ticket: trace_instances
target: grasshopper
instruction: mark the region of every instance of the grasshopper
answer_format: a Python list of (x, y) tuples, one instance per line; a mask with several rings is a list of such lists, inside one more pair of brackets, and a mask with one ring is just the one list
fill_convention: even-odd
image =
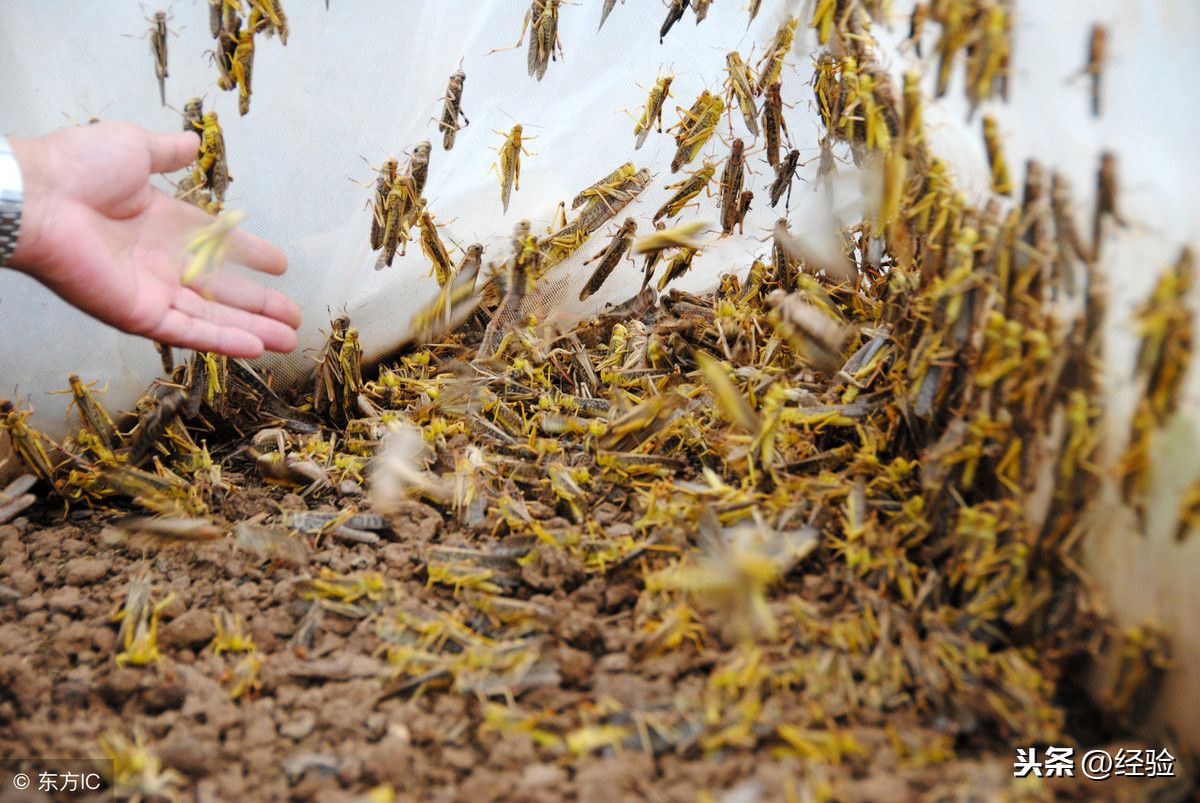
[(787, 127), (782, 114), (783, 104), (781, 98), (781, 85), (779, 81), (773, 81), (768, 87), (762, 110), (762, 126), (765, 136), (767, 161), (774, 168), (778, 169), (780, 160), (781, 131), (784, 136), (788, 136)]
[(407, 173), (412, 178), (415, 192), (419, 197), (424, 191), (428, 176), (432, 145), (428, 140), (422, 140), (415, 145), (407, 167)]
[(229, 85), (222, 88), (231, 89), (236, 86), (239, 92), (239, 114), (244, 117), (249, 111), (252, 88), (251, 84), (252, 80), (254, 55), (254, 32), (252, 27), (248, 26), (232, 38), (235, 43), (230, 61)]
[(672, 172), (678, 172), (683, 166), (694, 160), (714, 132), (725, 109), (723, 100), (704, 89), (690, 110), (680, 109), (682, 116), (674, 128), (678, 129), (676, 135), (677, 151), (671, 165)]
[(608, 245), (604, 249), (584, 263), (584, 266), (599, 258), (600, 262), (587, 282), (580, 292), (578, 300), (583, 301), (598, 290), (615, 268), (621, 258), (629, 249), (632, 244), (637, 228), (635, 219), (629, 216), (622, 224)]
[(611, 198), (615, 201), (620, 201), (621, 187), (632, 177), (637, 173), (633, 162), (628, 162), (620, 166), (600, 180), (581, 191), (573, 200), (571, 207), (574, 210), (586, 204), (601, 203), (612, 209), (607, 199)]
[(655, 123), (657, 122), (657, 131), (662, 134), (662, 116), (664, 103), (667, 97), (670, 97), (670, 87), (674, 78), (673, 74), (659, 76), (655, 85), (650, 91), (641, 116), (635, 124), (634, 132), (636, 136), (635, 145), (635, 150), (642, 147)]
[(509, 49), (516, 49), (522, 46), (526, 32), (531, 33), (527, 60), (528, 74), (539, 81), (543, 78), (549, 63), (563, 53), (558, 33), (558, 18), (561, 0), (532, 0), (531, 5), (524, 18), (518, 42), (511, 48), (500, 48), (490, 51), (489, 54)]
[(413, 178), (408, 174), (395, 179), (385, 201), (385, 218), (382, 241), (382, 251), (376, 262), (375, 269), (379, 270), (391, 265), (398, 248), (403, 241), (403, 246), (400, 250), (402, 257), (406, 252), (406, 247), (413, 220), (419, 212), (423, 204), (416, 191)]
[(703, 242), (697, 239), (696, 235), (706, 228), (707, 224), (702, 221), (694, 220), (681, 223), (670, 229), (661, 229), (651, 234), (640, 237), (634, 243), (634, 252), (640, 254), (649, 254), (656, 253), (673, 248), (685, 248), (698, 249), (703, 246)]
[(690, 178), (666, 186), (665, 189), (675, 189), (676, 193), (660, 207), (653, 217), (653, 222), (657, 224), (663, 217), (673, 217), (679, 215), (683, 210), (701, 191), (706, 190), (715, 173), (715, 165), (711, 160), (705, 159), (700, 169), (692, 172)]
[(168, 32), (166, 12), (160, 10), (155, 13), (153, 22), (150, 32), (151, 49), (155, 60), (155, 71), (160, 93), (160, 103), (165, 107), (165, 80), (168, 76), (168, 61), (167, 38)]
[(203, 114), (202, 121), (201, 148), (193, 168), (192, 179), (195, 186), (211, 190), (215, 203), (223, 204), (228, 184), (232, 179), (229, 174), (226, 158), (224, 138), (217, 114), (211, 111)]
[(745, 180), (745, 166), (744, 143), (740, 138), (734, 138), (730, 155), (726, 161), (721, 180), (719, 201), (720, 203), (722, 232), (727, 235), (732, 233), (738, 217), (739, 203)]
[(289, 32), (288, 20), (282, 8), (281, 0), (250, 0), (251, 13), (248, 22), (248, 27), (252, 32), (256, 32), (261, 28), (269, 36), (278, 33), (282, 44), (286, 46)]
[(617, 0), (603, 0), (603, 2), (600, 21), (597, 30), (602, 29), (607, 19), (615, 7)]
[(445, 286), (454, 271), (454, 267), (445, 246), (437, 232), (437, 227), (433, 221), (433, 215), (425, 209), (420, 216), (420, 238), (422, 249), (431, 262), (434, 274), (440, 287)]
[(388, 158), (383, 164), (376, 179), (370, 235), (371, 250), (379, 250), (383, 246), (387, 215), (387, 206), (388, 196), (397, 177), (398, 161), (394, 158)]
[(779, 27), (770, 46), (758, 66), (759, 77), (755, 90), (757, 95), (762, 95), (772, 82), (780, 81), (785, 58), (791, 49), (798, 22), (797, 17), (789, 17)]
[(537, 138), (534, 137), (523, 138), (523, 126), (519, 123), (514, 125), (509, 134), (505, 135), (499, 131), (494, 132), (506, 137), (505, 141), (498, 151), (500, 160), (498, 170), (500, 180), (502, 205), (505, 213), (509, 205), (511, 194), (514, 189), (519, 191), (520, 168), (520, 159), (522, 154), (529, 156), (535, 155), (527, 150), (522, 142)]
[(664, 273), (658, 282), (657, 289), (661, 293), (669, 282), (686, 274), (692, 266), (693, 259), (698, 252), (697, 248), (681, 248), (670, 261)]
[(185, 103), (182, 115), (182, 127), (184, 132), (194, 132), (198, 134), (202, 134), (204, 126), (203, 119), (203, 102), (201, 98), (197, 97), (193, 97)]
[(793, 148), (776, 168), (776, 173), (769, 190), (770, 204), (774, 208), (786, 192), (788, 199), (785, 208), (790, 204), (791, 187), (799, 164), (799, 151)]
[(1116, 171), (1116, 155), (1110, 151), (1101, 153), (1101, 162), (1097, 177), (1097, 195), (1093, 221), (1092, 244), (1092, 253), (1098, 260), (1104, 220), (1107, 216), (1122, 227), (1127, 225), (1117, 209), (1117, 201), (1118, 189)]
[(660, 45), (664, 41), (665, 37), (671, 29), (682, 17), (688, 5), (689, 0), (670, 0), (670, 4), (668, 9), (668, 13), (660, 29)]
[(1005, 158), (997, 121), (990, 115), (984, 115), (983, 120), (983, 135), (992, 176), (992, 188), (995, 193), (1006, 195), (1011, 195), (1012, 185), (1008, 166)]
[(168, 35), (175, 33), (169, 30), (168, 23), (170, 17), (166, 11), (159, 10), (155, 12), (152, 18), (146, 18), (150, 25), (149, 29), (142, 35), (137, 37), (127, 34), (131, 38), (144, 38), (149, 37), (151, 52), (154, 59), (154, 68), (159, 90), (161, 106), (166, 106), (165, 87), (165, 81), (168, 76)]
[(735, 99), (743, 115), (747, 128), (756, 137), (760, 134), (757, 120), (758, 112), (754, 98), (753, 78), (748, 67), (742, 60), (740, 54), (736, 51), (731, 51), (727, 56), (728, 83), (731, 100)]
[[(462, 69), (460, 63), (460, 68), (450, 76), (444, 99), (443, 112), (438, 126), (443, 133), (443, 144), (444, 150), (448, 151), (452, 149), (456, 138), (457, 132), (469, 125), (469, 121), (461, 106), (465, 80), (466, 76)], [(460, 126), (457, 121), (461, 115), (463, 121)]]
[(1103, 24), (1094, 24), (1089, 35), (1087, 62), (1084, 70), (1091, 80), (1091, 106), (1093, 116), (1098, 117), (1102, 114), (1103, 100), (1102, 92), (1104, 66), (1107, 59), (1108, 41), (1108, 30)]

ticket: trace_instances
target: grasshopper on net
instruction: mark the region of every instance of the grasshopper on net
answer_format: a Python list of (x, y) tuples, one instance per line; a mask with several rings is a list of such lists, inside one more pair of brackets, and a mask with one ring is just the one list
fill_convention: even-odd
[(743, 139), (735, 138), (732, 143), (730, 155), (727, 160), (721, 178), (719, 202), (721, 213), (722, 232), (727, 235), (731, 234), (737, 222), (740, 200), (745, 180), (745, 149)]
[(757, 119), (758, 111), (754, 98), (753, 77), (749, 69), (737, 51), (730, 51), (727, 56), (728, 87), (731, 100), (736, 100), (738, 106), (742, 113), (747, 128), (753, 136), (757, 137), (760, 132)]
[(621, 259), (631, 247), (637, 228), (635, 219), (629, 216), (622, 224), (607, 247), (583, 264), (585, 265), (599, 258), (600, 262), (580, 293), (578, 300), (582, 301), (597, 291), (611, 274)]
[(634, 128), (634, 132), (636, 136), (635, 149), (640, 149), (646, 141), (651, 129), (656, 127), (658, 132), (663, 133), (662, 118), (664, 102), (670, 95), (670, 86), (674, 79), (674, 74), (660, 75), (654, 86), (650, 91), (641, 116), (637, 121)]
[[(456, 138), (457, 132), (469, 125), (469, 120), (462, 110), (462, 98), (466, 76), (460, 65), (459, 69), (450, 76), (445, 95), (442, 115), (439, 122), (439, 128), (443, 133), (443, 148), (448, 151), (452, 149)], [(462, 124), (457, 123), (461, 116)]]
[(707, 190), (709, 185), (715, 174), (716, 164), (710, 160), (706, 159), (698, 170), (692, 172), (689, 178), (666, 186), (666, 189), (676, 189), (675, 194), (670, 198), (657, 210), (652, 220), (657, 224), (663, 217), (674, 217), (680, 214), (687, 205), (703, 191)]
[(537, 137), (523, 137), (523, 126), (517, 122), (508, 134), (498, 131), (494, 132), (506, 137), (504, 142), (498, 150), (500, 160), (498, 165), (493, 165), (497, 170), (500, 180), (502, 205), (505, 212), (508, 208), (512, 191), (519, 190), (520, 168), (520, 159), (522, 154), (529, 156), (535, 155), (526, 149), (523, 143)]

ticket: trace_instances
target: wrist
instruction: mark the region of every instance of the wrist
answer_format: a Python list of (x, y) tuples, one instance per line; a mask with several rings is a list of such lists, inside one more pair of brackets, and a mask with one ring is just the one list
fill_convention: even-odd
[(44, 209), (47, 202), (47, 180), (43, 142), (37, 139), (12, 138), (8, 141), (19, 170), (23, 193), (23, 198), (16, 246), (11, 256), (4, 265), (33, 275), (39, 263), (42, 249), (42, 230), (45, 218)]

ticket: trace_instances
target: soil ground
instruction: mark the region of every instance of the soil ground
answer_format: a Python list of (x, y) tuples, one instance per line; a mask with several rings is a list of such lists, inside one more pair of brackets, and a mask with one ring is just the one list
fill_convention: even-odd
[[(28, 517), (0, 528), (0, 582), (6, 594), (0, 612), (0, 758), (103, 756), (96, 742), (103, 733), (141, 734), (150, 750), (179, 775), (177, 786), (181, 800), (352, 800), (390, 783), (401, 800), (791, 800), (1062, 799), (1141, 799), (1156, 791), (1178, 798), (1184, 789), (1141, 777), (1107, 781), (1012, 779), (1015, 749), (997, 733), (934, 758), (896, 758), (895, 733), (909, 743), (936, 742), (937, 734), (900, 719), (848, 724), (847, 731), (871, 754), (839, 767), (753, 746), (707, 753), (686, 742), (577, 755), (538, 733), (563, 733), (573, 725), (559, 713), (612, 700), (650, 710), (699, 682), (697, 669), (711, 667), (712, 653), (678, 649), (660, 658), (636, 658), (633, 608), (642, 581), (635, 570), (582, 578), (543, 567), (524, 578), (529, 600), (549, 610), (543, 655), (558, 664), (557, 681), (517, 694), (519, 709), (539, 713), (538, 730), (494, 727), (486, 699), (429, 686), (399, 690), (390, 682), (375, 621), (326, 614), (310, 650), (300, 652), (290, 643), (310, 604), (298, 598), (294, 585), (325, 567), (341, 574), (380, 571), (414, 604), (452, 602), (454, 589), (425, 585), (416, 555), (431, 543), (467, 544), (472, 535), (446, 525), (436, 509), (413, 501), (378, 545), (348, 544), (327, 540), (312, 550), (305, 566), (271, 566), (239, 548), (232, 537), (141, 553), (104, 535), (105, 515), (81, 510), (65, 517), (58, 505), (35, 506)], [(163, 659), (146, 667), (118, 666), (117, 625), (110, 619), (144, 562), (151, 566), (155, 601), (174, 591), (175, 599), (163, 610), (158, 640)], [(213, 613), (223, 607), (242, 616), (261, 656), (260, 690), (235, 702), (226, 688), (237, 657), (212, 653)], [(228, 519), (307, 506), (298, 495), (259, 486), (239, 491), (224, 500)], [(781, 690), (771, 705), (802, 706), (800, 697)]]

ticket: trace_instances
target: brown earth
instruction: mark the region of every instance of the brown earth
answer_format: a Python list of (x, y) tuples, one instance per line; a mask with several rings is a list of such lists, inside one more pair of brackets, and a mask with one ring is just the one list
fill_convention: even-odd
[[(380, 571), (412, 605), (453, 604), (454, 589), (424, 584), (418, 552), (430, 542), (462, 543), (473, 535), (447, 528), (437, 510), (414, 502), (379, 545), (319, 543), (300, 567), (271, 566), (237, 547), (233, 537), (139, 553), (101, 536), (104, 514), (40, 506), (12, 525), (0, 526), (0, 645), (0, 758), (104, 756), (96, 741), (104, 733), (142, 734), (150, 751), (177, 773), (181, 800), (353, 800), (381, 784), (391, 784), (401, 800), (809, 800), (888, 800), (1033, 798), (1138, 799), (1154, 791), (1182, 792), (1142, 778), (1096, 783), (1012, 779), (1013, 748), (997, 733), (949, 746), (940, 757), (931, 749), (899, 755), (896, 745), (939, 745), (939, 734), (900, 718), (843, 725), (865, 753), (840, 765), (805, 759), (792, 751), (759, 748), (704, 750), (684, 732), (628, 748), (575, 754), (557, 738), (538, 741), (536, 733), (564, 735), (578, 724), (565, 712), (602, 708), (610, 698), (631, 709), (654, 711), (699, 683), (716, 656), (687, 648), (639, 660), (633, 610), (642, 584), (639, 571), (626, 569), (591, 578), (545, 560), (525, 568), (526, 597), (554, 613), (546, 623), (544, 656), (557, 663), (557, 681), (513, 694), (517, 709), (537, 716), (537, 732), (489, 725), (487, 699), (438, 687), (406, 688), (391, 681), (374, 620), (324, 615), (313, 645), (303, 656), (289, 643), (310, 605), (297, 597), (295, 583), (326, 568), (342, 574)], [(158, 639), (163, 659), (146, 667), (119, 667), (115, 611), (144, 562), (154, 577), (153, 600), (176, 593), (164, 611)], [(235, 702), (227, 689), (229, 672), (239, 657), (212, 653), (213, 614), (223, 607), (241, 616), (261, 658), (260, 690)], [(261, 487), (237, 492), (225, 501), (229, 518), (306, 505), (297, 495)], [(785, 709), (806, 705), (800, 695), (783, 689), (767, 703)], [(797, 586), (814, 592), (822, 579), (809, 575)]]

